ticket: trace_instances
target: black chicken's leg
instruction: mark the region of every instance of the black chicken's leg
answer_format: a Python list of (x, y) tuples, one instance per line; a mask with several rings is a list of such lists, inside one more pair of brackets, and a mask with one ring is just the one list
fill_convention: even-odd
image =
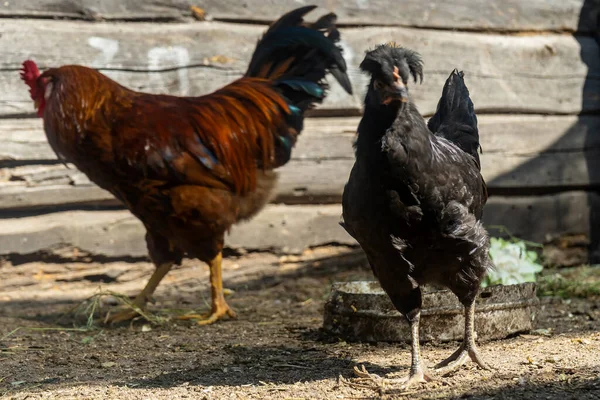
[(421, 358), (420, 351), (419, 329), (421, 300), (421, 290), (417, 287), (411, 291), (409, 295), (398, 296), (388, 293), (396, 308), (406, 316), (411, 328), (411, 367), (408, 377), (397, 379), (390, 379), (382, 378), (377, 375), (367, 372), (364, 366), (360, 369), (355, 366), (354, 371), (359, 378), (359, 382), (372, 381), (380, 389), (388, 385), (401, 384), (401, 389), (406, 389), (411, 386), (418, 383), (423, 383), (432, 380)]
[(427, 369), (421, 359), (420, 350), (419, 328), (420, 318), (420, 309), (411, 322), (410, 320), (411, 330), (411, 368), (409, 376), (403, 386), (407, 387), (415, 383), (423, 383), (431, 380), (428, 374)]
[(467, 360), (469, 358), (485, 370), (492, 369), (481, 358), (478, 352), (475, 342), (474, 320), (475, 308), (475, 303), (474, 300), (465, 305), (465, 330), (463, 343), (461, 345), (451, 356), (437, 365), (435, 370), (440, 375), (445, 375), (455, 371), (463, 365)]

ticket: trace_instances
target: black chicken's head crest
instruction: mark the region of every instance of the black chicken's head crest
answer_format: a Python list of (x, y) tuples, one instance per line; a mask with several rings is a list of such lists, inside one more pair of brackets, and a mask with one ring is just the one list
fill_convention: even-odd
[(423, 62), (421, 56), (416, 52), (398, 45), (394, 41), (377, 46), (375, 49), (367, 51), (366, 55), (360, 66), (361, 70), (368, 73), (377, 78), (389, 82), (393, 82), (395, 67), (397, 68), (404, 83), (406, 84), (411, 74), (415, 82), (423, 80)]

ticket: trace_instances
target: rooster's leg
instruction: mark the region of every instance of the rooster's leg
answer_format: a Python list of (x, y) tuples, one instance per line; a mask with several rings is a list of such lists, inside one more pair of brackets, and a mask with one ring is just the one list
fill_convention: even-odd
[(222, 260), (222, 255), (220, 252), (214, 259), (209, 262), (211, 290), (212, 303), (211, 312), (203, 315), (193, 314), (180, 316), (178, 319), (186, 320), (191, 319), (195, 319), (199, 325), (204, 325), (211, 324), (225, 317), (226, 315), (232, 318), (236, 318), (236, 313), (232, 310), (225, 300), (223, 291), (221, 266)]
[[(161, 281), (171, 268), (174, 263), (165, 263), (157, 267), (144, 289), (137, 295), (133, 301), (133, 306), (143, 310)], [(105, 323), (116, 323), (133, 319), (138, 315), (137, 311), (134, 309), (130, 309), (111, 315), (109, 314), (105, 319)]]
[(455, 371), (463, 365), (467, 360), (469, 358), (482, 368), (489, 371), (490, 367), (481, 358), (477, 349), (475, 342), (474, 320), (475, 310), (475, 303), (474, 301), (469, 305), (465, 305), (465, 331), (463, 343), (461, 345), (451, 356), (437, 365), (436, 366), (436, 372), (440, 375), (445, 375)]
[(420, 353), (419, 334), (419, 329), (420, 311), (416, 316), (410, 320), (411, 332), (411, 369), (408, 377), (397, 379), (382, 378), (377, 375), (369, 373), (362, 365), (362, 370), (354, 366), (354, 372), (358, 378), (351, 381), (349, 385), (356, 386), (361, 386), (373, 388), (381, 392), (387, 386), (400, 384), (402, 391), (415, 384), (428, 382), (432, 379), (421, 359)]

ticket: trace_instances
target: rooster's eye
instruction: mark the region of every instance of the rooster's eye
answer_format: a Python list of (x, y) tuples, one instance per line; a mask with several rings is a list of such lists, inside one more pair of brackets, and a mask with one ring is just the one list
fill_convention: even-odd
[(380, 80), (375, 80), (374, 83), (374, 88), (378, 90), (379, 90), (383, 89), (384, 85), (383, 82), (379, 81)]

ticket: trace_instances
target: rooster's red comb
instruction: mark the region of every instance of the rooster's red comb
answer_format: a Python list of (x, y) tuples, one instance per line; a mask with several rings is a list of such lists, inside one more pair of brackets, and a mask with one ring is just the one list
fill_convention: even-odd
[(23, 63), (20, 75), (21, 79), (30, 87), (30, 93), (33, 98), (33, 91), (36, 86), (36, 82), (40, 74), (39, 70), (36, 64), (32, 60), (28, 60), (23, 62)]

